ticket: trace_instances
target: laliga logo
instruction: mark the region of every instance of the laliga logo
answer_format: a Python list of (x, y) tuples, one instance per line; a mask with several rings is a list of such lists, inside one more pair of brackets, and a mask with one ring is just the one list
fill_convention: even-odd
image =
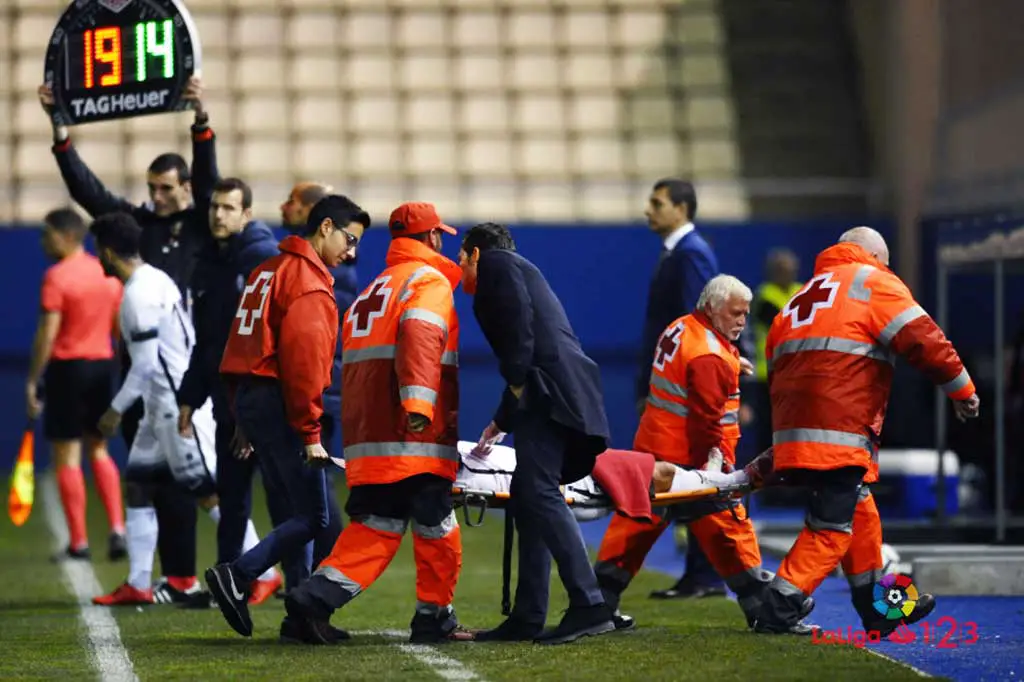
[(890, 574), (883, 577), (873, 588), (873, 608), (888, 620), (898, 620), (911, 614), (915, 608), (918, 598), (918, 592), (908, 576), (897, 574)]

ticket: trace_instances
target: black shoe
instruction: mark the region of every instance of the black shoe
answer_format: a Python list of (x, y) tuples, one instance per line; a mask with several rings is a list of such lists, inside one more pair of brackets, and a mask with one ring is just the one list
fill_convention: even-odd
[(76, 549), (70, 546), (69, 546), (64, 550), (59, 552), (51, 558), (51, 562), (59, 562), (67, 560), (72, 560), (87, 561), (91, 560), (91, 550), (87, 547)]
[(811, 597), (807, 597), (802, 603), (798, 616), (797, 622), (788, 624), (766, 622), (759, 619), (754, 622), (752, 628), (755, 633), (762, 634), (790, 634), (800, 636), (808, 636), (813, 635), (815, 631), (819, 629), (818, 625), (805, 623), (803, 619), (807, 617), (815, 607), (815, 600)]
[(197, 581), (192, 587), (184, 591), (178, 589), (172, 586), (166, 578), (161, 578), (153, 587), (153, 603), (158, 604), (172, 604), (181, 608), (192, 609), (208, 609), (214, 607), (214, 601), (211, 593), (203, 590)]
[(648, 597), (655, 599), (696, 599), (710, 597), (726, 597), (726, 588), (721, 585), (700, 585), (685, 575), (672, 586), (663, 590), (652, 591)]
[(928, 616), (934, 609), (936, 605), (936, 601), (933, 595), (926, 593), (919, 595), (914, 609), (909, 616), (896, 620), (879, 619), (872, 622), (863, 624), (865, 631), (877, 630), (881, 638), (884, 639), (894, 632), (902, 624), (910, 625), (918, 622)]
[(127, 548), (126, 537), (124, 533), (111, 533), (108, 540), (108, 559), (113, 562), (127, 558)]
[(285, 641), (285, 622), (289, 622), (288, 626), (289, 630), (287, 634), (295, 636), (287, 641), (317, 645), (331, 645), (340, 642), (337, 638), (339, 632), (344, 633), (346, 640), (348, 637), (348, 633), (331, 626), (328, 619), (320, 616), (300, 603), (296, 598), (297, 590), (293, 590), (285, 597), (285, 605), (287, 616), (282, 624), (281, 635), (282, 641)]
[(459, 625), (455, 611), (453, 607), (449, 606), (445, 608), (433, 607), (431, 611), (422, 611), (418, 609), (410, 624), (410, 643), (417, 644), (435, 644), (452, 641), (469, 641), (475, 638), (473, 634)]
[(616, 631), (622, 631), (631, 630), (636, 627), (635, 619), (631, 616), (626, 614), (622, 614), (621, 611), (616, 610), (613, 614), (612, 620)]
[(499, 642), (532, 641), (543, 632), (544, 624), (531, 624), (514, 617), (510, 617), (493, 629), (480, 631), (475, 634), (475, 642)]
[[(279, 636), (280, 643), (293, 644), (309, 643), (320, 644), (320, 641), (311, 642), (307, 639), (308, 635), (308, 629), (304, 627), (301, 623), (290, 616), (286, 615), (281, 624)], [(345, 630), (328, 625), (325, 630), (325, 632), (330, 644), (337, 644), (351, 639), (351, 635)]]
[(535, 643), (552, 645), (572, 642), (582, 637), (600, 635), (615, 631), (615, 625), (608, 607), (604, 603), (582, 607), (569, 607), (558, 626), (544, 632), (534, 639)]
[(253, 623), (248, 609), (249, 583), (239, 579), (235, 576), (229, 564), (220, 564), (207, 570), (204, 575), (208, 586), (222, 613), (229, 625), (242, 636), (251, 637), (253, 630)]

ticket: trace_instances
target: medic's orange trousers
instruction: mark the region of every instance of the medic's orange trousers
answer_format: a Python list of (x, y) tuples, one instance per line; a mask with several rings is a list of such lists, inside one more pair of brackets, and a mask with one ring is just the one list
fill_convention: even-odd
[(876, 504), (867, 486), (862, 483), (864, 468), (850, 467), (844, 469), (808, 472), (786, 470), (786, 481), (807, 485), (811, 493), (804, 527), (782, 564), (766, 596), (762, 616), (766, 623), (782, 627), (797, 622), (801, 604), (840, 563), (850, 585), (853, 602), (866, 626), (878, 616), (871, 608), (871, 593), (874, 585), (882, 576), (883, 564), (881, 554), (882, 536), (881, 523)]
[(390, 484), (353, 486), (345, 509), (352, 521), (339, 536), (330, 555), (321, 563), (305, 591), (317, 601), (320, 608), (328, 613), (348, 602), (376, 581), (394, 558), (410, 521), (412, 525), (416, 571), (417, 611), (439, 610), (451, 605), (462, 564), (461, 531), (454, 513), (451, 498), (451, 481), (431, 474), (421, 474)]
[(760, 552), (754, 528), (742, 504), (736, 504), (733, 510), (724, 502), (700, 502), (681, 505), (667, 510), (666, 516), (660, 523), (654, 524), (638, 521), (616, 514), (612, 519), (601, 544), (595, 570), (607, 603), (613, 608), (617, 608), (621, 594), (640, 570), (649, 551), (671, 521), (679, 518), (687, 521), (694, 541), (698, 542), (716, 571), (737, 595), (739, 603), (749, 620), (760, 607), (761, 592), (772, 575), (762, 569)]

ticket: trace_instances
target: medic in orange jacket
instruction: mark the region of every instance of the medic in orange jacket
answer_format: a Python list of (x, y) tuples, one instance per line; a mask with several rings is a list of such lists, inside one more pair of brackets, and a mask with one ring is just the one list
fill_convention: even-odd
[(458, 376), (457, 372), (458, 320), (452, 295), (462, 276), (458, 265), (440, 253), (442, 234), (455, 234), (455, 230), (442, 222), (432, 204), (406, 203), (394, 210), (388, 222), (392, 240), (386, 259), (387, 267), (348, 308), (343, 323), (343, 400), (341, 417), (349, 497), (346, 508), (352, 522), (341, 532), (332, 551), (308, 582), (289, 592), (285, 605), (291, 618), (304, 623), (313, 641), (330, 642), (328, 621), (331, 614), (373, 584), (391, 562), (411, 521), (416, 572), (417, 607), (411, 623), (411, 642), (434, 643), (461, 636), (452, 603), (462, 561), (461, 532), (452, 507), (451, 488), (461, 461), (457, 449)]
[[(845, 233), (837, 244), (824, 250), (816, 259), (814, 275), (773, 320), (766, 342), (772, 411), (774, 468), (785, 480), (812, 488), (804, 529), (783, 562), (763, 605), (756, 629), (765, 632), (786, 632), (814, 606), (809, 596), (840, 561), (851, 586), (853, 600), (867, 630), (878, 629), (884, 635), (899, 625), (899, 620), (886, 621), (872, 606), (872, 588), (881, 576), (881, 524), (873, 498), (864, 484), (877, 480), (877, 450), (891, 386), (895, 356), (901, 355), (947, 393), (959, 418), (976, 417), (979, 403), (973, 382), (951, 343), (898, 277), (888, 269), (889, 254), (884, 239), (876, 231), (861, 226)], [(922, 619), (935, 605), (931, 595), (921, 595), (907, 623)]]
[[(632, 449), (652, 454), (658, 459), (691, 469), (720, 468), (725, 462), (731, 470), (735, 462), (735, 448), (740, 437), (739, 416), (739, 379), (742, 364), (734, 344), (745, 325), (752, 293), (741, 281), (728, 275), (718, 275), (707, 283), (692, 314), (679, 318), (665, 329), (656, 347), (650, 382), (650, 391)], [(668, 510), (669, 517), (654, 525), (620, 515), (614, 516), (602, 541), (595, 570), (607, 604), (615, 610), (622, 594), (641, 567), (646, 556), (671, 519), (685, 514), (691, 531), (715, 569), (737, 595), (739, 604), (751, 626), (761, 604), (761, 596), (772, 575), (763, 569), (755, 531), (741, 503), (702, 502)], [(615, 625), (621, 630), (633, 621), (616, 612)]]

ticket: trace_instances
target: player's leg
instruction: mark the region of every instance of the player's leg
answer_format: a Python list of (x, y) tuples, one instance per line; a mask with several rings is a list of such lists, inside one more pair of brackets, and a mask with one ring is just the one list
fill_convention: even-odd
[(80, 360), (53, 360), (47, 368), (45, 378), (45, 397), (43, 417), (44, 436), (50, 445), (56, 480), (69, 534), (69, 545), (55, 558), (87, 559), (91, 556), (86, 527), (86, 489), (81, 464), (81, 440), (84, 430), (85, 411), (82, 406), (83, 393), (79, 368)]
[(289, 591), (285, 601), (288, 617), (282, 625), (282, 638), (313, 644), (330, 644), (345, 638), (330, 628), (329, 621), (334, 611), (348, 603), (375, 582), (391, 562), (399, 548), (408, 523), (412, 493), (408, 479), (393, 484), (352, 486), (346, 508), (350, 521), (338, 537), (331, 553), (318, 567), (312, 576), (298, 587)]
[(108, 360), (93, 361), (83, 361), (84, 400), (83, 405), (86, 414), (83, 445), (90, 462), (96, 486), (106, 512), (110, 531), (108, 542), (108, 556), (113, 562), (127, 556), (121, 476), (117, 466), (109, 454), (106, 440), (95, 426), (113, 397), (114, 363)]
[(852, 540), (853, 519), (865, 471), (863, 467), (845, 467), (832, 470), (797, 472), (786, 470), (787, 479), (795, 474), (801, 476), (811, 491), (804, 528), (782, 562), (780, 569), (765, 593), (762, 606), (754, 628), (756, 632), (809, 634), (799, 628), (799, 621), (807, 613), (806, 603), (816, 588), (836, 567), (847, 552)]
[(143, 418), (134, 437), (134, 443), (130, 451), (126, 471), (126, 536), (129, 567), (126, 581), (110, 593), (93, 599), (94, 604), (110, 606), (148, 604), (153, 602), (152, 573), (159, 529), (156, 512), (153, 506), (153, 492), (160, 479), (167, 475), (165, 459), (160, 452), (151, 422)]

